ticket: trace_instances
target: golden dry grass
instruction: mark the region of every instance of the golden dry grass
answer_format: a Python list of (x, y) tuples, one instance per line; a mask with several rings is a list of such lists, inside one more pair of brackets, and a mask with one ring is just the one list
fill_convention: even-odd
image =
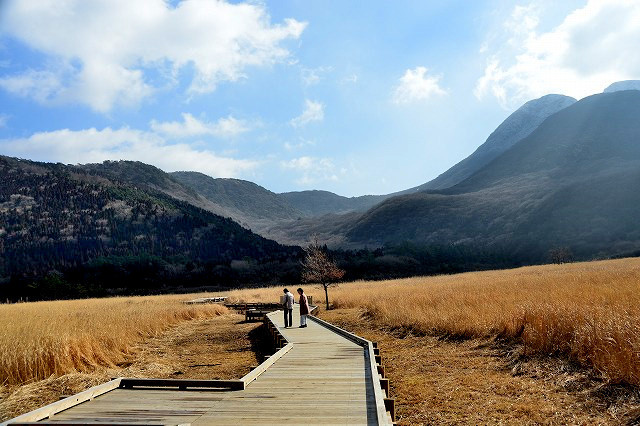
[(262, 358), (262, 354), (254, 352), (253, 348), (261, 343), (257, 328), (260, 323), (244, 323), (244, 316), (233, 312), (213, 317), (180, 322), (155, 336), (144, 339), (131, 348), (132, 355), (127, 357), (127, 361), (116, 367), (99, 367), (88, 373), (74, 372), (37, 381), (22, 385), (0, 387), (0, 422), (32, 410), (58, 400), (63, 395), (71, 395), (108, 380), (113, 377), (135, 377), (201, 379), (229, 379), (242, 377), (248, 370), (249, 366), (257, 364)]
[(516, 424), (521, 425), (584, 425), (588, 424), (609, 425), (619, 424), (627, 412), (634, 407), (634, 401), (611, 401), (596, 397), (590, 392), (594, 386), (585, 373), (571, 368), (560, 360), (552, 359), (548, 363), (536, 358), (525, 362), (517, 361), (517, 374), (513, 374), (512, 357), (505, 355), (504, 347), (490, 339), (482, 338), (453, 341), (431, 336), (415, 336), (400, 330), (393, 332), (378, 329), (362, 317), (362, 309), (336, 309), (328, 312), (322, 312), (322, 318), (359, 335), (378, 343), (387, 376), (390, 380), (391, 394), (396, 400), (396, 419), (399, 425), (437, 424), (442, 425)]
[(181, 302), (192, 295), (171, 295), (169, 296), (137, 297), (25, 303), (0, 306), (0, 384), (6, 387), (74, 372), (90, 372), (99, 367), (113, 367), (125, 361), (131, 356), (133, 346), (145, 339), (154, 336), (183, 321), (215, 316), (228, 311), (225, 307), (218, 305), (186, 305)]
[[(523, 342), (526, 354), (561, 355), (594, 369), (612, 382), (640, 385), (640, 272), (640, 258), (557, 265), (534, 266), (510, 270), (481, 272), (374, 282), (358, 282), (343, 284), (330, 290), (330, 298), (336, 308), (361, 308), (375, 326), (391, 329), (406, 329), (414, 333), (460, 338), (493, 337), (497, 336)], [(282, 292), (279, 288), (255, 289), (231, 292), (230, 296), (239, 300), (272, 300)], [(322, 296), (321, 288), (308, 286), (307, 293)]]
[[(508, 374), (493, 374), (499, 367), (483, 368), (495, 354), (480, 355), (475, 342), (500, 337), (521, 344), (528, 355), (560, 355), (593, 369), (613, 383), (640, 385), (640, 258), (609, 261), (529, 267), (517, 269), (387, 281), (346, 283), (330, 289), (331, 302), (340, 309), (331, 313), (358, 312), (349, 322), (367, 327), (354, 330), (367, 337), (365, 328), (371, 330), (371, 338), (397, 346), (388, 364), (390, 372), (397, 371), (394, 381), (407, 424), (436, 421), (440, 423), (471, 422), (489, 419), (510, 422), (496, 413), (518, 408), (520, 419), (531, 418), (540, 402), (556, 391), (536, 388), (535, 380), (520, 383)], [(182, 301), (196, 295), (166, 296), (34, 303), (0, 306), (0, 373), (5, 384), (26, 382), (77, 371), (106, 371), (97, 367), (123, 366), (147, 346), (151, 338), (182, 327), (173, 327), (189, 319), (212, 317), (225, 310), (217, 305), (183, 305)], [(576, 414), (574, 402), (561, 397), (544, 409), (556, 416), (550, 423), (608, 422), (590, 409)], [(283, 288), (279, 287), (239, 290), (228, 293), (231, 301), (276, 301)], [(452, 397), (445, 401), (437, 394), (416, 394), (421, 380), (432, 380), (434, 369), (442, 367), (441, 387), (430, 386)], [(491, 394), (497, 405), (483, 411), (471, 403), (458, 404), (459, 411), (446, 418), (438, 416), (450, 409), (453, 400), (482, 400)], [(322, 304), (324, 296), (321, 288), (303, 284), (307, 294)], [(468, 339), (461, 343), (434, 339), (428, 336)], [(555, 411), (569, 405), (567, 416), (577, 415), (573, 419)], [(451, 346), (441, 353), (437, 341)], [(479, 358), (465, 367), (462, 360)], [(522, 400), (522, 405), (510, 405), (513, 399)], [(178, 338), (176, 348), (184, 345), (184, 339)], [(494, 395), (504, 393), (504, 403)], [(392, 336), (414, 336), (402, 340)], [(454, 357), (452, 351), (463, 351)], [(517, 396), (526, 391), (528, 396)]]

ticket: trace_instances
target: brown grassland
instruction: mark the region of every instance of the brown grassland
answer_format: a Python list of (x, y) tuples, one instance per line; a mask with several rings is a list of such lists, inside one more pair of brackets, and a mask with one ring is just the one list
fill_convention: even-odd
[[(356, 282), (340, 285), (329, 290), (334, 308), (360, 308), (364, 317), (375, 327), (454, 339), (495, 337), (522, 342), (526, 355), (560, 355), (595, 370), (612, 383), (640, 384), (640, 258), (529, 267), (516, 269), (374, 282)], [(272, 300), (279, 289), (253, 289), (230, 292), (230, 297), (242, 300)], [(316, 287), (307, 292), (321, 297), (321, 289)]]
[(112, 367), (127, 360), (133, 345), (143, 339), (157, 335), (171, 326), (185, 320), (208, 317), (225, 312), (227, 308), (217, 305), (186, 305), (181, 302), (185, 296), (162, 296), (154, 297), (95, 299), (11, 304), (0, 306), (0, 384), (13, 385), (74, 371), (87, 371), (100, 366)]
[[(516, 269), (374, 282), (343, 283), (328, 290), (335, 310), (320, 313), (325, 318), (379, 343), (397, 403), (400, 424), (510, 423), (527, 424), (610, 424), (634, 418), (640, 403), (640, 258), (529, 267)], [(239, 377), (256, 360), (248, 335), (256, 325), (240, 323), (242, 318), (217, 305), (185, 305), (180, 302), (195, 295), (165, 296), (33, 303), (0, 306), (0, 377), (2, 381), (0, 409), (3, 418), (15, 412), (16, 401), (27, 400), (46, 381), (60, 383), (79, 374), (87, 375), (86, 386), (115, 375), (134, 375), (150, 377)], [(228, 291), (231, 301), (274, 301), (281, 293), (280, 287)], [(323, 300), (322, 287), (304, 286), (317, 303)], [(30, 398), (41, 402), (54, 397), (52, 392), (45, 398)]]
[[(617, 260), (528, 267), (516, 269), (374, 282), (345, 283), (330, 289), (330, 296), (335, 309), (321, 314), (325, 318), (380, 344), (397, 401), (400, 424), (471, 424), (492, 423), (525, 424), (617, 424), (622, 421), (640, 422), (640, 258)], [(235, 290), (229, 296), (240, 300), (271, 300), (280, 289)], [(323, 295), (320, 286), (305, 290), (316, 297)]]
[(56, 400), (61, 396), (73, 394), (118, 376), (168, 378), (208, 378), (231, 379), (246, 374), (248, 366), (256, 364), (258, 354), (254, 353), (255, 339), (249, 338), (258, 324), (243, 323), (244, 317), (220, 305), (184, 305), (182, 301), (202, 295), (171, 295), (167, 296), (137, 297), (27, 303), (0, 306), (0, 422)]

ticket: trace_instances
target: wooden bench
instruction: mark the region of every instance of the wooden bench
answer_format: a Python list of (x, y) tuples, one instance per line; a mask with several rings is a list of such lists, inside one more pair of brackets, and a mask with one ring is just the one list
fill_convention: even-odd
[(245, 311), (245, 321), (249, 322), (250, 321), (262, 321), (265, 315), (271, 311), (253, 309), (249, 309)]

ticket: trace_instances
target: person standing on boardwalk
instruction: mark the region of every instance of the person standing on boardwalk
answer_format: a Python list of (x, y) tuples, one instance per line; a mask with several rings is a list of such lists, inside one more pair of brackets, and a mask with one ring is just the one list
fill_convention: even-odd
[(283, 305), (284, 311), (284, 316), (285, 328), (292, 327), (292, 314), (294, 303), (294, 297), (292, 293), (286, 288), (283, 290), (284, 294), (284, 301)]
[(297, 291), (300, 296), (299, 302), (300, 306), (300, 328), (304, 328), (307, 327), (306, 320), (307, 322), (307, 316), (309, 313), (309, 308), (307, 296), (304, 293), (302, 288), (298, 288)]

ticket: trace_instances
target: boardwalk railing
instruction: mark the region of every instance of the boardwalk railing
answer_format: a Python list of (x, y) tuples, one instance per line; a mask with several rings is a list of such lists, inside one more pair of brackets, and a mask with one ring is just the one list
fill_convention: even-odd
[[(244, 376), (236, 380), (200, 380), (176, 379), (117, 378), (20, 416), (2, 424), (28, 424), (48, 419), (53, 422), (52, 416), (117, 389), (164, 389), (178, 391), (196, 388), (229, 391), (226, 395), (234, 395), (236, 391), (244, 391), (249, 385), (255, 381), (281, 358), (293, 349), (294, 345), (284, 337), (274, 319), (275, 315), (264, 315), (265, 325), (273, 340), (275, 352)], [(364, 349), (364, 361), (365, 375), (371, 378), (371, 384), (375, 403), (375, 422), (382, 425), (393, 424), (395, 416), (393, 399), (388, 398), (389, 382), (384, 376), (384, 370), (376, 344), (320, 319), (310, 316), (317, 324), (349, 340)], [(312, 314), (317, 313), (317, 307), (312, 307)], [(241, 395), (236, 401), (244, 401)], [(245, 392), (253, 392), (253, 387)], [(370, 405), (373, 413), (374, 407)]]
[(389, 397), (389, 381), (385, 377), (384, 366), (381, 365), (381, 358), (377, 344), (347, 331), (321, 319), (316, 316), (310, 316), (310, 319), (318, 323), (364, 348), (367, 361), (366, 367), (370, 371), (373, 382), (373, 386), (375, 395), (376, 409), (379, 424), (392, 424), (395, 420), (395, 399)]

